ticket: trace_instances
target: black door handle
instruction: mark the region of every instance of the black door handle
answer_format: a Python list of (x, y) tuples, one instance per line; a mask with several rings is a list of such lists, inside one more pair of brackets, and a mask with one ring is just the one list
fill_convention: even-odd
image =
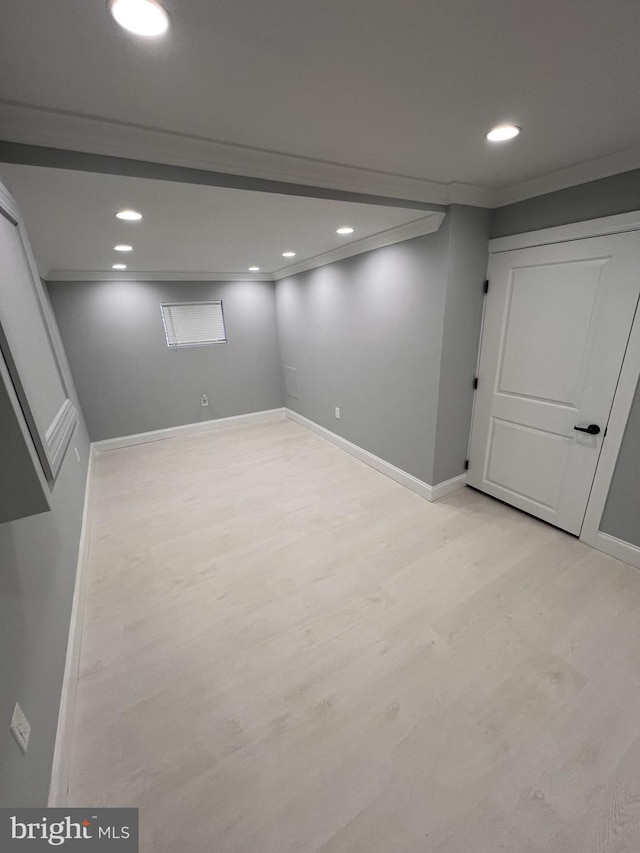
[(574, 430), (586, 433), (591, 435), (595, 435), (599, 434), (601, 430), (599, 426), (595, 424), (591, 424), (587, 427), (574, 426)]

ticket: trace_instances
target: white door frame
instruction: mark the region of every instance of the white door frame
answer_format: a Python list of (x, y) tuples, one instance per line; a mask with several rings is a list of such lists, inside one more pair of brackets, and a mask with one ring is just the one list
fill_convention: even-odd
[[(640, 568), (640, 548), (620, 540), (600, 531), (600, 524), (637, 385), (640, 378), (640, 309), (636, 311), (611, 410), (606, 437), (603, 443), (579, 539), (586, 544)], [(489, 254), (599, 236), (640, 230), (640, 211), (628, 213), (489, 240)]]

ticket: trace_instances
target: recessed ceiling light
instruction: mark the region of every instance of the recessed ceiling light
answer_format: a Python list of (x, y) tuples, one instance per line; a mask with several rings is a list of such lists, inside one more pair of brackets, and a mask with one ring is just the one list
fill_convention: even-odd
[(142, 214), (134, 210), (130, 209), (125, 209), (116, 213), (116, 218), (127, 221), (138, 221), (142, 219)]
[(257, 266), (252, 266), (248, 268), (250, 270), (248, 271), (256, 272), (260, 270), (261, 269)]
[(133, 247), (131, 245), (123, 244), (119, 244), (114, 246), (114, 250), (120, 252), (131, 252)]
[(111, 269), (118, 270), (123, 270), (127, 269), (127, 265), (123, 264), (113, 264)]
[(288, 252), (283, 252), (282, 255), (283, 257), (288, 258), (295, 257), (296, 253), (291, 251), (286, 251)]
[(520, 133), (521, 128), (514, 125), (501, 125), (493, 128), (487, 135), (487, 139), (491, 141), (506, 141), (514, 138)]
[(137, 35), (149, 37), (156, 37), (165, 33), (169, 25), (169, 19), (166, 10), (155, 0), (109, 0), (108, 4), (112, 16), (121, 27)]
[(354, 228), (347, 226), (337, 228), (336, 233), (340, 235), (346, 235), (350, 234), (354, 232)]

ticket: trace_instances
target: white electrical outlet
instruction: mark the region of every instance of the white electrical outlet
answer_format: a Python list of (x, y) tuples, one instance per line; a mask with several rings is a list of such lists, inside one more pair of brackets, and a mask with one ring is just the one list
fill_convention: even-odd
[(81, 460), (80, 455), (77, 447), (74, 448), (74, 449), (77, 460), (79, 463)]
[(203, 394), (202, 396), (201, 394), (201, 405), (204, 407), (208, 406), (209, 404), (207, 395)]
[(335, 417), (336, 419), (340, 419), (340, 409), (339, 407), (335, 407)]
[(9, 728), (20, 749), (23, 753), (27, 752), (31, 729), (31, 727), (19, 704), (16, 703)]

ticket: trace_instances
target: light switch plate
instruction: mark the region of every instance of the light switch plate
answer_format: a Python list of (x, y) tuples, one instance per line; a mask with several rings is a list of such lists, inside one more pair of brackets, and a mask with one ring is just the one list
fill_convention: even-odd
[(18, 745), (23, 753), (27, 752), (31, 729), (31, 727), (19, 704), (16, 703), (9, 728)]

